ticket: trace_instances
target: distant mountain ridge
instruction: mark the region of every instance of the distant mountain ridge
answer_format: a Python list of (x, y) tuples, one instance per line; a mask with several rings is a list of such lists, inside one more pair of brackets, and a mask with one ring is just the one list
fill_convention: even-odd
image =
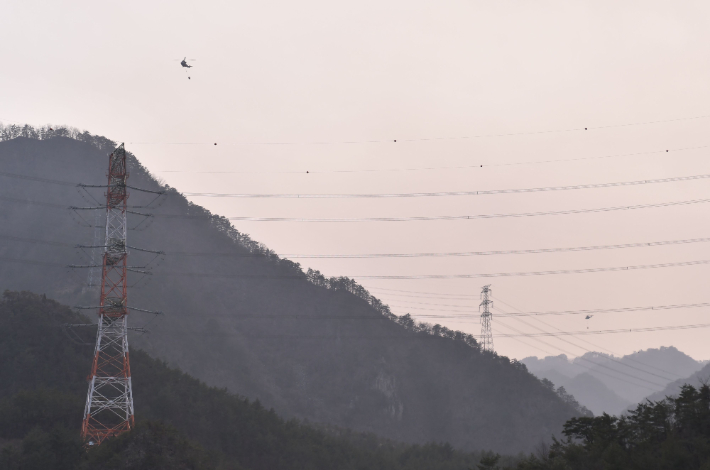
[(676, 397), (680, 394), (682, 386), (687, 384), (699, 388), (703, 385), (710, 384), (710, 364), (707, 364), (707, 361), (700, 361), (704, 366), (702, 369), (685, 378), (674, 381), (670, 383), (661, 391), (652, 394), (646, 397), (647, 400), (658, 401), (665, 399), (667, 397)]
[[(550, 356), (544, 358), (530, 357), (521, 360), (534, 375), (551, 380), (555, 385), (563, 386), (577, 398), (579, 402), (597, 414), (604, 412), (611, 414), (618, 414), (626, 410), (628, 406), (640, 402), (647, 396), (663, 390), (666, 385), (674, 381), (688, 376), (697, 371), (703, 366), (704, 362), (697, 361), (672, 346), (644, 350), (618, 358), (602, 353), (594, 352), (569, 360), (566, 355)], [(579, 377), (584, 377), (585, 387), (574, 381)]]
[[(228, 221), (188, 201), (170, 187), (164, 200), (149, 221), (128, 234), (129, 245), (166, 251), (165, 259), (146, 283), (130, 273), (129, 306), (166, 312), (157, 318), (135, 311), (128, 320), (136, 327), (150, 322), (151, 335), (130, 337), (131, 343), (208, 383), (260, 401), (282, 414), (378, 434), (406, 442), (447, 441), (463, 449), (491, 449), (502, 452), (527, 451), (559, 431), (566, 419), (585, 413), (571, 397), (558, 394), (531, 375), (521, 363), (481, 351), (472, 337), (435, 325), (418, 324), (410, 316), (397, 317), (349, 278), (325, 278), (312, 269), (304, 273), (299, 264), (278, 257), (275, 253), (236, 230)], [(107, 155), (114, 143), (107, 139), (63, 129), (50, 131), (31, 129), (0, 133), (0, 164), (2, 168), (0, 192), (0, 289), (41, 291), (70, 305), (95, 305), (99, 294), (86, 286), (87, 272), (66, 272), (63, 265), (88, 263), (72, 246), (92, 243), (91, 215), (80, 211), (74, 214), (65, 207), (96, 205), (78, 195), (74, 183), (103, 184)], [(133, 156), (129, 159), (130, 185), (155, 190), (163, 189)], [(134, 250), (130, 256), (138, 264), (149, 261)], [(139, 192), (132, 191), (131, 204), (142, 204)], [(129, 214), (129, 225), (143, 221), (138, 216)]]

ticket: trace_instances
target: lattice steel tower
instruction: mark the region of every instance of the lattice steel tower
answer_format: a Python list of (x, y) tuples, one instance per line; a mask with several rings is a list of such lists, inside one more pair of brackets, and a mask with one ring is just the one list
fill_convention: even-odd
[(106, 194), (107, 218), (103, 259), (98, 328), (94, 357), (89, 378), (89, 385), (82, 427), (82, 436), (89, 445), (99, 444), (106, 439), (131, 429), (134, 425), (134, 412), (127, 335), (127, 256), (126, 243), (127, 175), (125, 150), (122, 144), (109, 155), (108, 185)]
[(480, 320), (481, 320), (481, 341), (483, 350), (492, 352), (494, 351), (492, 329), (491, 324), (492, 314), (490, 311), (490, 307), (493, 303), (489, 296), (491, 295), (492, 291), (489, 284), (482, 288), (481, 297), (482, 301), (479, 306), (479, 311), (482, 309)]

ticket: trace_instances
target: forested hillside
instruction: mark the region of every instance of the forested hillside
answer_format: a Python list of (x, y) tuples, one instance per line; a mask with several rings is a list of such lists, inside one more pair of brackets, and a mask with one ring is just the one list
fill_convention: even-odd
[(93, 349), (89, 343), (94, 338), (91, 330), (69, 336), (62, 324), (86, 322), (86, 318), (45, 297), (27, 292), (6, 292), (0, 297), (0, 448), (0, 470), (70, 470), (83, 469), (148, 470), (280, 470), (301, 469), (324, 470), (341, 469), (364, 470), (466, 470), (478, 462), (480, 455), (455, 451), (449, 444), (403, 445), (373, 436), (334, 429), (326, 432), (292, 420), (286, 421), (256, 401), (250, 401), (221, 389), (211, 388), (139, 350), (130, 351), (138, 427), (134, 430), (85, 453), (79, 437), (86, 387), (86, 371), (92, 359)]
[[(129, 246), (165, 251), (164, 260), (152, 262), (152, 276), (130, 273), (129, 306), (165, 312), (157, 317), (134, 310), (129, 321), (132, 326), (149, 325), (150, 335), (131, 336), (130, 343), (208, 383), (262, 402), (288, 416), (355, 429), (409, 442), (446, 441), (459, 448), (515, 452), (530, 449), (560, 430), (566, 419), (583, 414), (571, 397), (544, 385), (518, 362), (480, 351), (474, 338), (439, 326), (417, 324), (409, 316), (397, 317), (351, 279), (326, 277), (281, 258), (230, 225), (229, 221), (185, 200), (174, 188), (164, 188), (131, 156), (129, 185), (154, 190), (168, 189), (157, 208), (144, 206), (154, 197), (132, 189), (129, 201), (135, 212), (153, 214), (148, 218), (129, 213)], [(107, 157), (115, 143), (100, 137), (59, 129), (4, 129), (0, 150), (0, 288), (41, 292), (70, 305), (95, 306), (99, 292), (87, 286), (87, 269), (66, 270), (66, 264), (91, 265), (88, 249), (74, 249), (75, 245), (94, 243), (94, 210), (68, 210), (69, 206), (86, 207), (101, 205), (102, 189), (77, 190), (76, 183), (104, 185)], [(130, 264), (138, 267), (150, 262), (154, 255), (131, 249)], [(140, 382), (135, 383), (136, 398), (140, 393)], [(87, 366), (76, 373), (87, 374)]]

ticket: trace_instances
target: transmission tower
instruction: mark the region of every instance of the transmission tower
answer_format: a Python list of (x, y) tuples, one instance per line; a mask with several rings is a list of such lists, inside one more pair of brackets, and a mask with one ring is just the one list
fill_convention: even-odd
[(492, 314), (489, 307), (493, 305), (493, 301), (489, 299), (492, 292), (489, 284), (482, 287), (481, 298), (482, 300), (479, 306), (479, 311), (482, 309), (480, 318), (481, 322), (481, 337), (482, 349), (485, 351), (494, 352), (492, 329), (491, 324)]
[(89, 445), (99, 444), (106, 439), (131, 429), (134, 425), (134, 412), (127, 335), (127, 254), (126, 245), (127, 175), (125, 150), (122, 143), (109, 156), (108, 184), (106, 194), (106, 223), (100, 298), (98, 313), (99, 318), (94, 357), (89, 378), (89, 385), (84, 414), (81, 435)]

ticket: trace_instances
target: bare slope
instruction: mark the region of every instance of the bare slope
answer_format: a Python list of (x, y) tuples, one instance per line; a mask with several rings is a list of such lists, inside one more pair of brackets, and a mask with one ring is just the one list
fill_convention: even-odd
[[(147, 284), (140, 283), (129, 292), (129, 305), (166, 312), (150, 324), (151, 335), (130, 338), (132, 343), (212, 385), (221, 386), (276, 408), (280, 413), (379, 434), (408, 442), (447, 441), (465, 449), (528, 450), (560, 430), (564, 421), (579, 413), (520, 365), (502, 357), (481, 353), (472, 340), (445, 331), (450, 338), (433, 335), (404, 319), (389, 315), (374, 299), (364, 300), (358, 287), (347, 281), (332, 280), (324, 287), (310, 282), (297, 264), (283, 260), (231, 227), (229, 223), (192, 204), (171, 188), (146, 230), (131, 230), (128, 235), (129, 245), (163, 250), (168, 253)], [(70, 305), (97, 305), (98, 292), (82, 286), (87, 272), (68, 272), (61, 265), (88, 263), (72, 246), (93, 241), (93, 230), (77, 223), (65, 207), (97, 204), (83, 199), (73, 185), (54, 182), (103, 184), (110, 142), (83, 134), (84, 143), (70, 138), (16, 138), (0, 144), (0, 288), (44, 292)], [(160, 186), (134, 158), (130, 161), (130, 185), (159, 190)], [(150, 320), (150, 314), (133, 312), (131, 323), (138, 326)], [(132, 250), (130, 264), (139, 265), (151, 257)], [(132, 190), (131, 203), (139, 206), (151, 198)], [(130, 226), (140, 222), (140, 217), (129, 213)], [(86, 212), (83, 220), (91, 222), (94, 216)], [(93, 191), (99, 201), (102, 191)], [(198, 252), (220, 255), (194, 255)]]

